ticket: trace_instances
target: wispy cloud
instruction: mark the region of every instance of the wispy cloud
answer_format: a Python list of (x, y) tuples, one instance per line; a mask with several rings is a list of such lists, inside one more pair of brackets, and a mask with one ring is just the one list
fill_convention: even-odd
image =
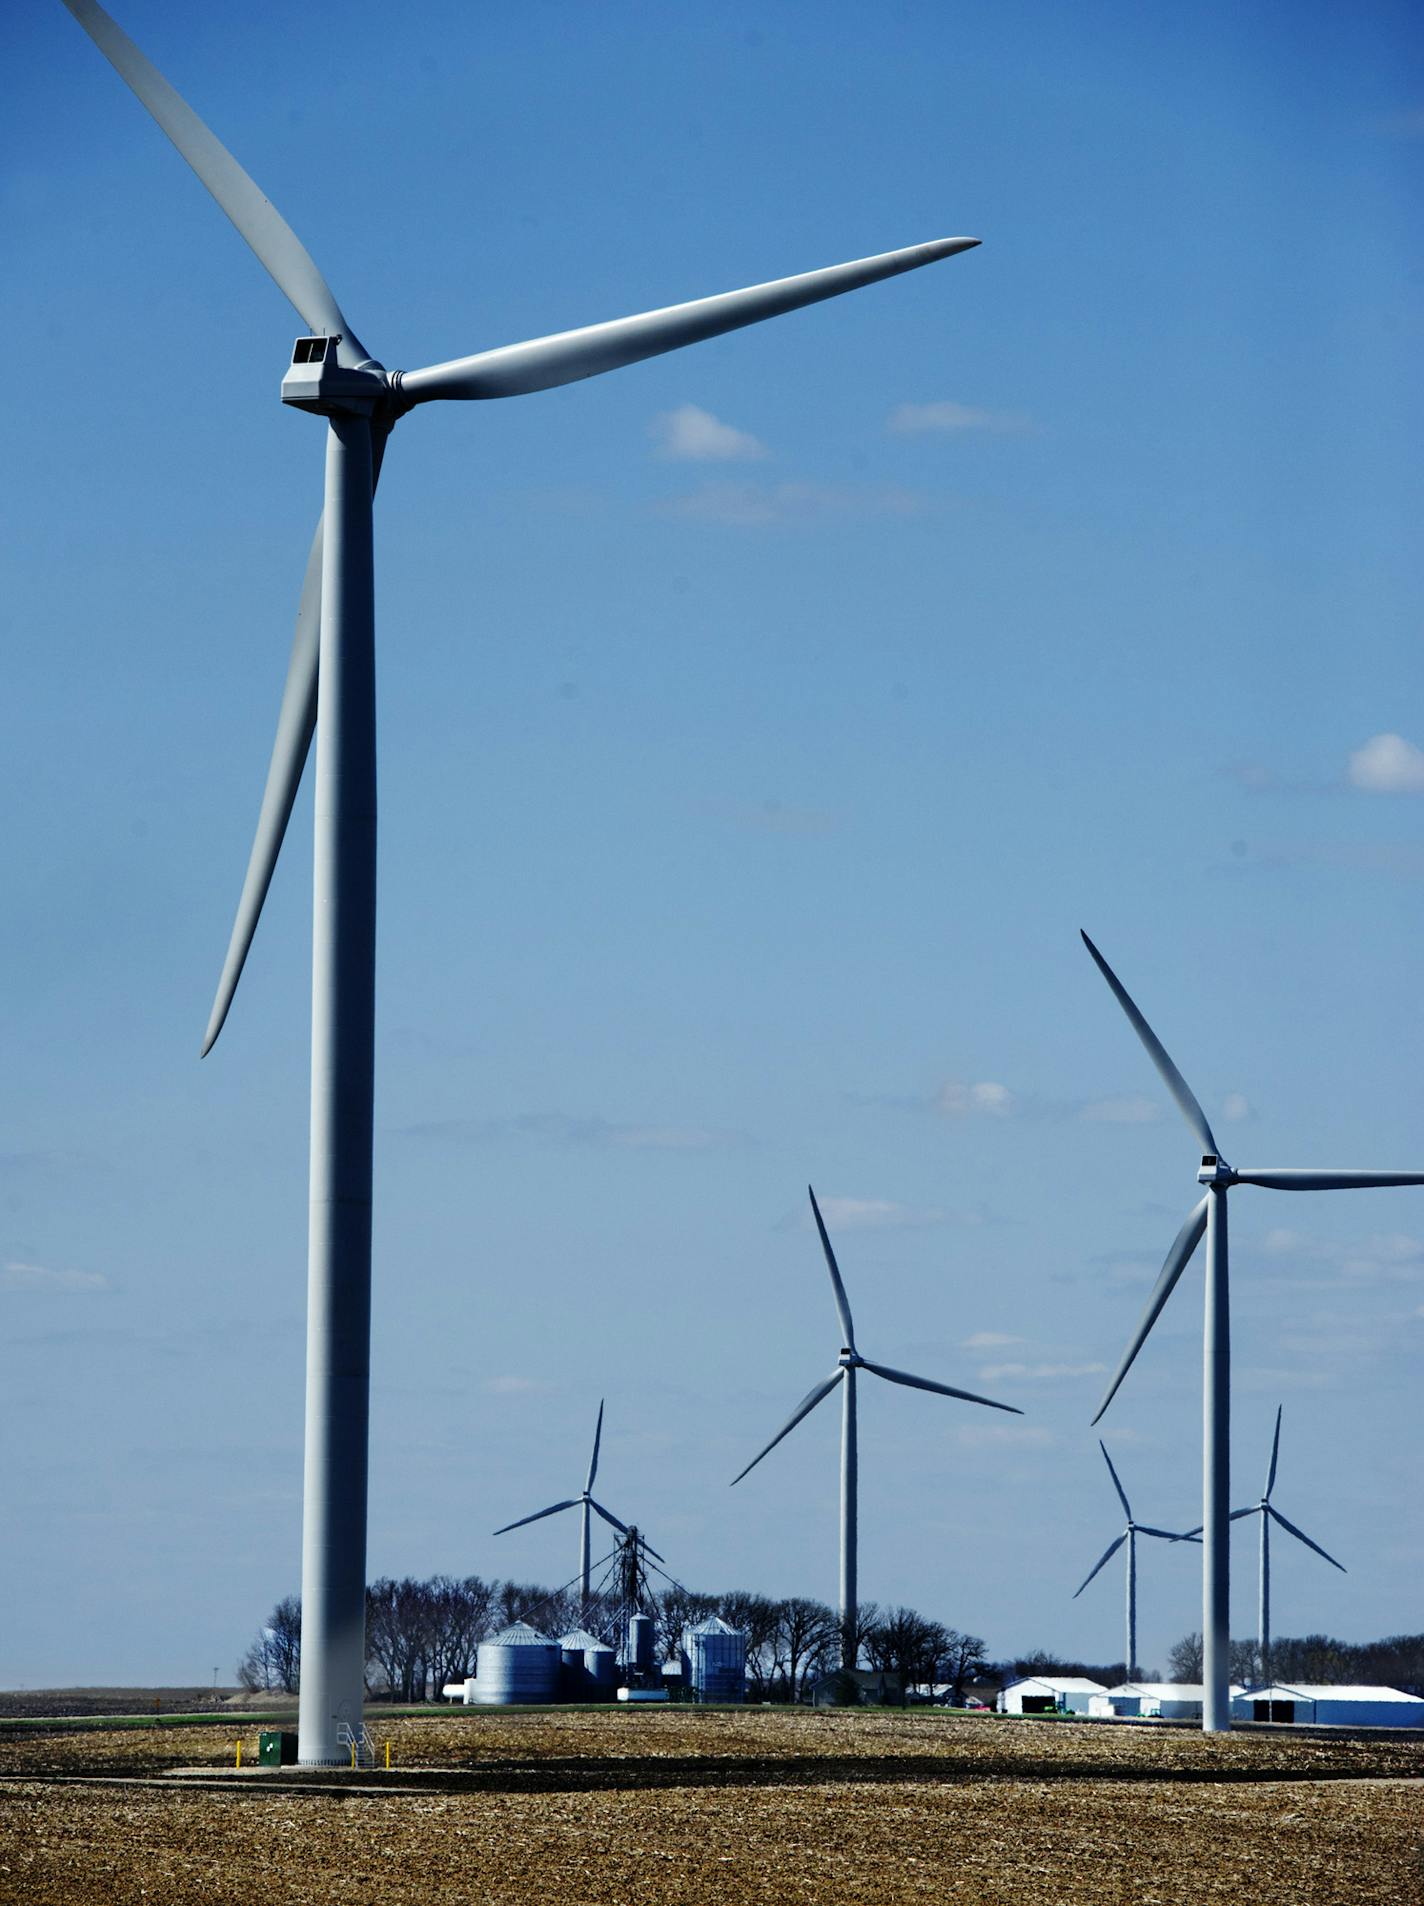
[(965, 405), (954, 401), (938, 401), (922, 404), (904, 403), (891, 412), (886, 427), (893, 434), (958, 433), (977, 431), (998, 434), (1023, 434), (1032, 428), (1030, 420), (1025, 413), (989, 409)]
[(682, 520), (742, 528), (807, 525), (836, 520), (924, 517), (937, 503), (928, 493), (894, 486), (833, 485), (803, 481), (790, 481), (772, 485), (743, 482), (710, 483), (695, 492), (665, 500), (655, 507), (660, 515)]
[(990, 1331), (976, 1332), (960, 1342), (960, 1348), (972, 1350), (984, 1350), (1005, 1348), (1022, 1343), (1024, 1339), (1018, 1336)]
[(1222, 1115), (1229, 1122), (1245, 1122), (1255, 1118), (1254, 1109), (1246, 1096), (1238, 1092), (1231, 1092), (1226, 1095), (1222, 1102)]
[(1101, 1362), (1093, 1361), (1076, 1363), (1060, 1362), (1055, 1363), (1045, 1362), (1033, 1364), (1022, 1362), (1008, 1362), (986, 1365), (978, 1371), (979, 1380), (990, 1383), (1008, 1379), (1031, 1381), (1055, 1381), (1105, 1374), (1108, 1366)]
[(1338, 1279), (1357, 1284), (1412, 1283), (1424, 1276), (1424, 1240), (1404, 1233), (1373, 1234), (1360, 1240), (1345, 1242), (1322, 1239), (1283, 1226), (1268, 1231), (1262, 1243), (1263, 1252), (1272, 1259), (1331, 1270)]
[(1089, 1101), (1079, 1107), (1076, 1117), (1087, 1122), (1098, 1122), (1114, 1124), (1139, 1124), (1155, 1122), (1161, 1117), (1161, 1108), (1157, 1101), (1140, 1094), (1126, 1094)]
[[(861, 1229), (920, 1228), (945, 1223), (947, 1214), (939, 1209), (915, 1207), (887, 1200), (830, 1196), (818, 1199), (827, 1227), (842, 1230)], [(804, 1222), (808, 1225), (812, 1222), (808, 1213)]]
[(109, 1279), (103, 1273), (64, 1269), (55, 1269), (31, 1263), (11, 1260), (0, 1267), (0, 1290), (39, 1292), (83, 1292), (107, 1290), (111, 1288)]
[(990, 1081), (967, 1082), (949, 1079), (939, 1090), (934, 1099), (935, 1110), (945, 1117), (959, 1118), (981, 1115), (997, 1118), (1011, 1117), (1019, 1108), (1019, 1103), (1012, 1091), (1000, 1082)]
[(598, 1117), (581, 1117), (550, 1111), (496, 1119), (457, 1118), (416, 1122), (397, 1129), (401, 1136), (461, 1143), (480, 1144), (525, 1140), (549, 1145), (635, 1151), (704, 1152), (739, 1148), (750, 1142), (744, 1133), (705, 1127), (622, 1123)]
[(1348, 779), (1351, 786), (1366, 792), (1392, 794), (1424, 794), (1424, 752), (1398, 734), (1387, 732), (1375, 735), (1349, 754)]
[(763, 460), (771, 454), (759, 439), (722, 421), (698, 406), (687, 403), (672, 410), (658, 414), (648, 426), (648, 433), (657, 446), (657, 454), (666, 459), (684, 461), (746, 461)]

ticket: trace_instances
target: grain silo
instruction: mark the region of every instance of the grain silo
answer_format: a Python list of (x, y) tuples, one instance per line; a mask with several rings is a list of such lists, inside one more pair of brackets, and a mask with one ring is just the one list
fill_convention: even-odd
[(712, 1616), (684, 1629), (683, 1650), (687, 1660), (687, 1682), (693, 1697), (697, 1702), (742, 1703), (745, 1697), (746, 1635), (718, 1617)]
[(580, 1628), (560, 1637), (558, 1643), (560, 1655), (559, 1699), (572, 1702), (585, 1702), (598, 1699), (599, 1695), (589, 1664), (589, 1653), (603, 1646), (594, 1635)]
[(516, 1622), (494, 1637), (479, 1644), (472, 1702), (479, 1705), (547, 1704), (558, 1698), (561, 1655), (559, 1645), (524, 1622)]
[(592, 1691), (588, 1698), (597, 1701), (612, 1701), (615, 1697), (618, 1681), (617, 1653), (615, 1649), (603, 1642), (597, 1642), (585, 1650), (585, 1665)]
[(655, 1625), (652, 1616), (639, 1612), (630, 1615), (628, 1626), (627, 1663), (631, 1675), (639, 1679), (650, 1678), (654, 1671)]

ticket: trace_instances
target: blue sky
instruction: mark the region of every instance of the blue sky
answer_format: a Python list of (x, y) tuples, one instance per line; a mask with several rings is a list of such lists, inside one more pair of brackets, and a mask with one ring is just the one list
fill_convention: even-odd
[[(1414, 962), (1424, 868), (1418, 440), (1424, 63), (1413, 9), (1231, 6), (462, 6), (192, 9), (132, 0), (120, 20), (280, 206), (383, 361), (406, 367), (954, 232), (984, 239), (972, 255), (675, 356), (535, 399), (418, 411), (393, 438), (377, 511), (382, 833), (371, 1570), (569, 1576), (576, 1532), (553, 1522), (492, 1542), (486, 1531), (577, 1486), (599, 1395), (608, 1395), (604, 1500), (644, 1523), (685, 1582), (834, 1594), (836, 1422), (826, 1405), (732, 1494), (726, 1484), (835, 1356), (838, 1331), (803, 1192), (821, 1192), (868, 1355), (1020, 1404), (1023, 1423), (874, 1384), (862, 1403), (862, 1589), (985, 1634), (991, 1648), (1118, 1652), (1120, 1599), (1108, 1577), (1067, 1599), (1119, 1523), (1087, 1422), (1194, 1190), (1195, 1147), (1076, 938), (1086, 924), (1190, 1078), (1236, 1163), (1416, 1165), (1424, 1155)], [(0, 26), (18, 93), (2, 127), (8, 328), (4, 1133), (0, 1135), (0, 1315), (9, 1357), (0, 1683), (207, 1678), (298, 1579), (309, 985), (310, 813), (304, 794), (232, 1017), (212, 1057), (196, 1060), (248, 849), (321, 480), (320, 427), (276, 399), (297, 320), (134, 100), (60, 7), (35, 0)], [(1290, 1200), (1242, 1191), (1234, 1202), (1235, 1498), (1255, 1498), (1277, 1401), (1287, 1406), (1278, 1500), (1351, 1574), (1285, 1545), (1275, 1572), (1275, 1626), (1364, 1637), (1416, 1627), (1424, 1192)], [(1103, 1425), (1139, 1514), (1172, 1526), (1198, 1520), (1200, 1267), (1192, 1269)], [(1200, 1615), (1194, 1557), (1144, 1557), (1141, 1652), (1151, 1666)], [(1236, 1548), (1234, 1629), (1254, 1621), (1254, 1552)]]

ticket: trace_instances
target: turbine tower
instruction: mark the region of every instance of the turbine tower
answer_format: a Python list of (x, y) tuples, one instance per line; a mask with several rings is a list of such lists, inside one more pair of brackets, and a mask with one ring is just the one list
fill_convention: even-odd
[(1076, 1599), (1123, 1544), (1127, 1543), (1126, 1589), (1126, 1627), (1125, 1680), (1133, 1680), (1137, 1673), (1137, 1577), (1136, 1537), (1141, 1534), (1174, 1542), (1193, 1539), (1198, 1532), (1182, 1535), (1135, 1522), (1124, 1489), (1104, 1444), (1100, 1441), (1099, 1446), (1127, 1519), (1126, 1526), (1099, 1559), (1072, 1597)]
[(814, 1387), (800, 1402), (791, 1417), (733, 1481), (733, 1487), (838, 1386), (842, 1386), (839, 1607), (842, 1669), (854, 1669), (858, 1650), (857, 1534), (858, 1486), (856, 1374), (862, 1369), (891, 1382), (1018, 1414), (1020, 1410), (950, 1386), (870, 1362), (857, 1352), (850, 1309), (838, 1265), (812, 1188), (807, 1189), (826, 1261), (844, 1340), (835, 1372)]
[(1270, 1660), (1271, 1637), (1270, 1612), (1270, 1524), (1273, 1519), (1298, 1540), (1342, 1572), (1348, 1572), (1344, 1566), (1280, 1513), (1270, 1500), (1276, 1477), (1283, 1406), (1278, 1406), (1268, 1473), (1263, 1493), (1257, 1504), (1232, 1512), (1229, 1520), (1233, 1521), (1260, 1514), (1258, 1596), (1258, 1663), (1262, 1684), (1269, 1686), (1272, 1679)]
[(534, 393), (609, 371), (859, 288), (973, 247), (975, 238), (942, 239), (753, 287), (492, 350), (410, 372), (389, 371), (366, 351), (304, 246), (260, 189), (104, 10), (90, 0), (63, 1), (177, 148), (299, 313), (309, 334), (296, 341), (281, 400), (326, 420), (325, 505), (308, 558), (293, 647), (253, 849), (203, 1049), (208, 1052), (223, 1026), (256, 927), (314, 732), (317, 736), (307, 1377), (302, 1584), (303, 1619), (299, 1762), (309, 1765), (341, 1761), (340, 1730), (360, 1727), (363, 1696), (368, 1420), (376, 870), (376, 781), (372, 501), (389, 432), (413, 407), (439, 399), (472, 400)]
[[(578, 1497), (564, 1500), (493, 1531), (496, 1536), (576, 1506), (581, 1508), (580, 1560), (579, 1571), (580, 1593), (580, 1621), (587, 1621), (591, 1595), (591, 1511), (627, 1538), (629, 1528), (592, 1497), (592, 1490), (598, 1466), (604, 1405), (601, 1400), (597, 1417), (594, 1443), (584, 1489)], [(649, 1547), (649, 1552), (657, 1557), (657, 1552)]]
[(1203, 1235), (1207, 1241), (1204, 1326), (1203, 1481), (1203, 1729), (1208, 1732), (1229, 1730), (1229, 1327), (1227, 1193), (1236, 1184), (1285, 1191), (1339, 1190), (1424, 1184), (1424, 1173), (1285, 1168), (1234, 1169), (1224, 1160), (1200, 1105), (1147, 1022), (1087, 934), (1081, 934), (1085, 944), (1204, 1150), (1196, 1176), (1206, 1192), (1183, 1224), (1168, 1253), (1145, 1310), (1092, 1422), (1100, 1421)]

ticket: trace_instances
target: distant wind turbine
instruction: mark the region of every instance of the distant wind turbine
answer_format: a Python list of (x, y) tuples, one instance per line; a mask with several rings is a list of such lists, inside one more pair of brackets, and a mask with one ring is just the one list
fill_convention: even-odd
[(789, 1419), (733, 1481), (733, 1487), (840, 1384), (843, 1392), (841, 1456), (839, 1605), (842, 1669), (854, 1669), (857, 1655), (857, 1533), (858, 1487), (856, 1375), (861, 1368), (890, 1382), (1018, 1414), (1019, 1410), (972, 1393), (865, 1360), (856, 1350), (852, 1318), (841, 1274), (812, 1188), (807, 1189), (826, 1261), (844, 1339), (836, 1371), (807, 1393)]
[[(376, 706), (372, 503), (390, 431), (415, 407), (437, 400), (482, 400), (543, 391), (611, 371), (877, 282), (974, 247), (977, 238), (944, 238), (755, 286), (499, 348), (409, 372), (388, 370), (365, 349), (313, 259), (269, 199), (102, 7), (89, 0), (63, 2), (179, 151), (301, 317), (309, 334), (297, 340), (281, 389), (282, 402), (327, 420), (324, 507), (308, 557), (287, 678), (251, 856), (202, 1050), (208, 1052), (222, 1029), (256, 930), (314, 734), (316, 738), (311, 1120), (307, 1372), (302, 1565), (302, 1658), (298, 1758), (304, 1766), (340, 1763), (345, 1730), (360, 1730), (364, 1695), (376, 885)], [(320, 191), (350, 199), (342, 161), (326, 151), (308, 172)], [(381, 256), (382, 220), (370, 206), (362, 208), (367, 262)], [(309, 47), (313, 19), (299, 9), (288, 26)]]
[[(1270, 1607), (1270, 1525), (1272, 1518), (1295, 1538), (1342, 1572), (1348, 1572), (1345, 1567), (1279, 1512), (1270, 1500), (1276, 1478), (1283, 1406), (1278, 1406), (1268, 1473), (1263, 1493), (1257, 1504), (1232, 1512), (1230, 1521), (1260, 1514), (1258, 1596), (1258, 1656), (1260, 1676), (1264, 1685), (1271, 1683), (1270, 1651), (1271, 1645)], [(1198, 1529), (1189, 1533), (1199, 1535)]]
[(1148, 1023), (1086, 933), (1082, 940), (1149, 1054), (1187, 1122), (1204, 1147), (1196, 1179), (1207, 1189), (1174, 1240), (1142, 1317), (1092, 1422), (1096, 1423), (1105, 1412), (1203, 1235), (1207, 1241), (1204, 1337), (1203, 1480), (1203, 1730), (1222, 1731), (1230, 1728), (1229, 1629), (1229, 1328), (1227, 1193), (1236, 1184), (1286, 1191), (1353, 1189), (1424, 1184), (1424, 1173), (1285, 1168), (1233, 1169), (1223, 1158), (1200, 1105)]
[[(627, 1526), (592, 1497), (592, 1490), (598, 1467), (604, 1406), (600, 1400), (593, 1448), (584, 1489), (579, 1496), (564, 1500), (519, 1519), (493, 1532), (496, 1536), (576, 1506), (581, 1508), (580, 1563), (580, 1619), (587, 1620), (591, 1597), (591, 1511), (626, 1537), (630, 1532)], [(664, 1559), (641, 1537), (641, 1545), (660, 1561)]]
[(1191, 1539), (1200, 1532), (1182, 1535), (1135, 1522), (1127, 1496), (1104, 1444), (1100, 1441), (1099, 1446), (1127, 1519), (1126, 1527), (1102, 1555), (1074, 1594), (1073, 1599), (1078, 1597), (1123, 1544), (1127, 1543), (1126, 1589), (1126, 1664), (1125, 1679), (1132, 1680), (1137, 1676), (1137, 1575), (1136, 1536), (1142, 1534), (1174, 1542)]

